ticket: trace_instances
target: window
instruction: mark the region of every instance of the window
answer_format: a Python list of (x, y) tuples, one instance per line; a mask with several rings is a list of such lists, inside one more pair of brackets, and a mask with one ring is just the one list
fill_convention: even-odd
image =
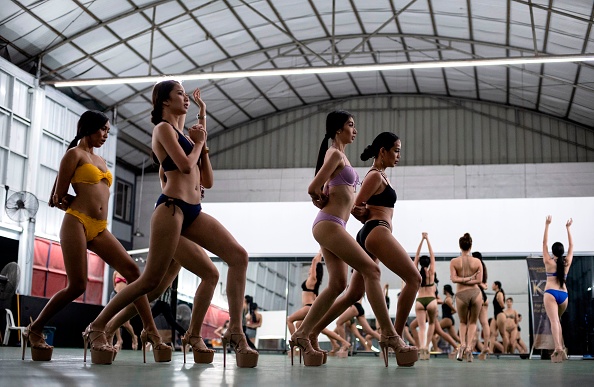
[(132, 199), (133, 189), (132, 185), (126, 182), (120, 180), (116, 180), (114, 206), (114, 218), (127, 222), (131, 222), (132, 216)]

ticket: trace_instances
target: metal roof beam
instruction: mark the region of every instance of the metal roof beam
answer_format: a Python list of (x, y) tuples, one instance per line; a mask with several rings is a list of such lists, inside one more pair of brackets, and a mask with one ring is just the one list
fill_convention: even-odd
[(280, 27), (275, 23), (267, 17), (244, 0), (240, 0), (240, 2), (251, 10), (263, 19), (269, 23), (269, 24), (277, 29), (293, 41), (293, 43), (298, 45), (311, 53), (320, 59), (324, 64), (329, 65), (331, 64), (323, 58), (319, 57), (315, 51), (311, 49), (305, 44), (298, 39), (292, 34), (288, 31)]
[[(158, 0), (149, 4), (138, 7), (133, 10), (120, 15), (116, 16), (105, 21), (100, 21), (98, 24), (83, 30), (69, 37), (63, 37), (65, 39), (54, 45), (35, 55), (37, 56), (41, 55), (42, 56), (64, 45), (72, 42), (78, 38), (97, 29), (114, 22), (141, 12), (147, 9), (169, 2), (174, 0)], [(15, 0), (12, 1), (14, 2), (18, 4)]]
[(377, 35), (382, 29), (396, 19), (403, 12), (418, 0), (411, 0), (408, 4), (398, 11), (393, 14), (390, 18), (374, 31), (363, 38), (363, 40), (353, 48), (352, 48), (350, 52), (344, 55), (335, 65), (339, 65), (345, 61), (352, 53), (356, 51), (366, 43), (373, 37)]
[[(570, 98), (568, 102), (568, 106), (564, 118), (568, 118), (571, 111), (571, 107), (572, 107), (576, 92), (582, 66), (578, 66), (574, 80), (573, 84), (574, 86), (572, 90)], [(581, 52), (585, 53), (588, 43), (590, 39), (592, 28), (592, 24), (589, 24), (586, 32)], [(594, 20), (594, 3), (591, 10), (590, 18)]]

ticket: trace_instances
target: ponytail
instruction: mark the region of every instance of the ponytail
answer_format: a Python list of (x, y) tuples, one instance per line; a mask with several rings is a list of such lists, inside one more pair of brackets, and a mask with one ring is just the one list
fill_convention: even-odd
[(552, 246), (553, 255), (557, 258), (556, 263), (556, 277), (559, 284), (562, 289), (565, 282), (565, 265), (564, 248), (563, 244), (559, 242), (555, 242)]
[(316, 165), (315, 174), (317, 175), (323, 164), (326, 153), (328, 149), (328, 140), (335, 138), (336, 132), (342, 128), (349, 119), (349, 118), (353, 117), (349, 112), (342, 110), (338, 110), (332, 112), (327, 115), (326, 120), (326, 130), (324, 138), (320, 146)]
[(171, 80), (166, 80), (158, 83), (153, 87), (152, 97), (152, 101), (153, 109), (151, 112), (151, 122), (156, 125), (163, 121), (163, 102), (167, 101), (171, 97), (169, 96), (175, 85), (181, 84), (177, 81)]
[(83, 113), (77, 123), (77, 133), (74, 139), (69, 143), (68, 149), (75, 147), (81, 139), (85, 137), (95, 133), (99, 130), (104, 127), (109, 120), (107, 116), (103, 113), (99, 111), (94, 110), (90, 110)]

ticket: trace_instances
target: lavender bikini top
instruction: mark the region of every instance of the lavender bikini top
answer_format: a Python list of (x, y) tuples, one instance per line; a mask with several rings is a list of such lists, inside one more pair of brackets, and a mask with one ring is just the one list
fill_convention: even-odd
[(359, 177), (357, 173), (353, 167), (349, 165), (345, 165), (345, 166), (335, 177), (328, 181), (327, 188), (340, 185), (347, 185), (355, 187), (359, 184)]

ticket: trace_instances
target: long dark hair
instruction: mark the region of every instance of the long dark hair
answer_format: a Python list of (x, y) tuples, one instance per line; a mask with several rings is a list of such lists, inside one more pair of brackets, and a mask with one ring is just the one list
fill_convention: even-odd
[(502, 293), (505, 300), (505, 293), (503, 289), (502, 290), (502, 285), (500, 281), (494, 281), (494, 284), (498, 286), (500, 292), (501, 291)]
[(326, 129), (325, 136), (320, 146), (316, 167), (315, 172), (316, 176), (323, 164), (326, 153), (328, 149), (328, 139), (334, 139), (337, 131), (344, 127), (345, 123), (354, 116), (346, 111), (342, 110), (338, 110), (329, 113), (326, 118)]
[(319, 292), (319, 288), (322, 282), (323, 276), (323, 265), (321, 262), (317, 262), (316, 267), (316, 282), (314, 286), (314, 291), (313, 291), (316, 296)]
[(157, 83), (153, 88), (152, 97), (152, 101), (153, 109), (151, 112), (151, 122), (155, 125), (159, 124), (164, 119), (162, 118), (163, 112), (163, 102), (167, 101), (170, 97), (170, 93), (176, 85), (180, 85), (179, 81), (171, 80), (167, 80)]
[(459, 244), (460, 248), (464, 251), (468, 251), (472, 246), (472, 239), (469, 233), (465, 233), (459, 240)]
[(422, 279), (421, 283), (422, 285), (420, 286), (424, 286), (426, 283), (426, 270), (430, 265), (430, 257), (425, 255), (421, 255), (419, 259), (419, 264), (421, 267), (419, 270)]
[(563, 287), (565, 283), (565, 264), (564, 249), (564, 245), (560, 242), (555, 242), (552, 246), (553, 255), (557, 258), (556, 263), (556, 277), (560, 287)]
[(443, 288), (444, 293), (449, 294), (453, 297), (456, 294), (453, 291), (452, 286), (449, 284), (445, 284)]
[(76, 146), (81, 139), (94, 133), (104, 127), (109, 120), (107, 116), (103, 113), (99, 111), (94, 110), (90, 110), (83, 113), (78, 121), (77, 126), (77, 133), (75, 138), (71, 142), (68, 147), (68, 150)]
[(482, 267), (483, 278), (482, 282), (485, 283), (487, 283), (487, 277), (488, 279), (487, 272), (487, 268), (483, 260), (482, 254), (480, 252), (476, 251), (472, 253), (472, 256), (479, 259), (481, 261)]
[(381, 149), (389, 150), (393, 147), (395, 143), (399, 138), (397, 135), (391, 132), (382, 132), (376, 136), (372, 143), (366, 147), (360, 157), (361, 161), (366, 161), (373, 157), (373, 158), (377, 158)]

